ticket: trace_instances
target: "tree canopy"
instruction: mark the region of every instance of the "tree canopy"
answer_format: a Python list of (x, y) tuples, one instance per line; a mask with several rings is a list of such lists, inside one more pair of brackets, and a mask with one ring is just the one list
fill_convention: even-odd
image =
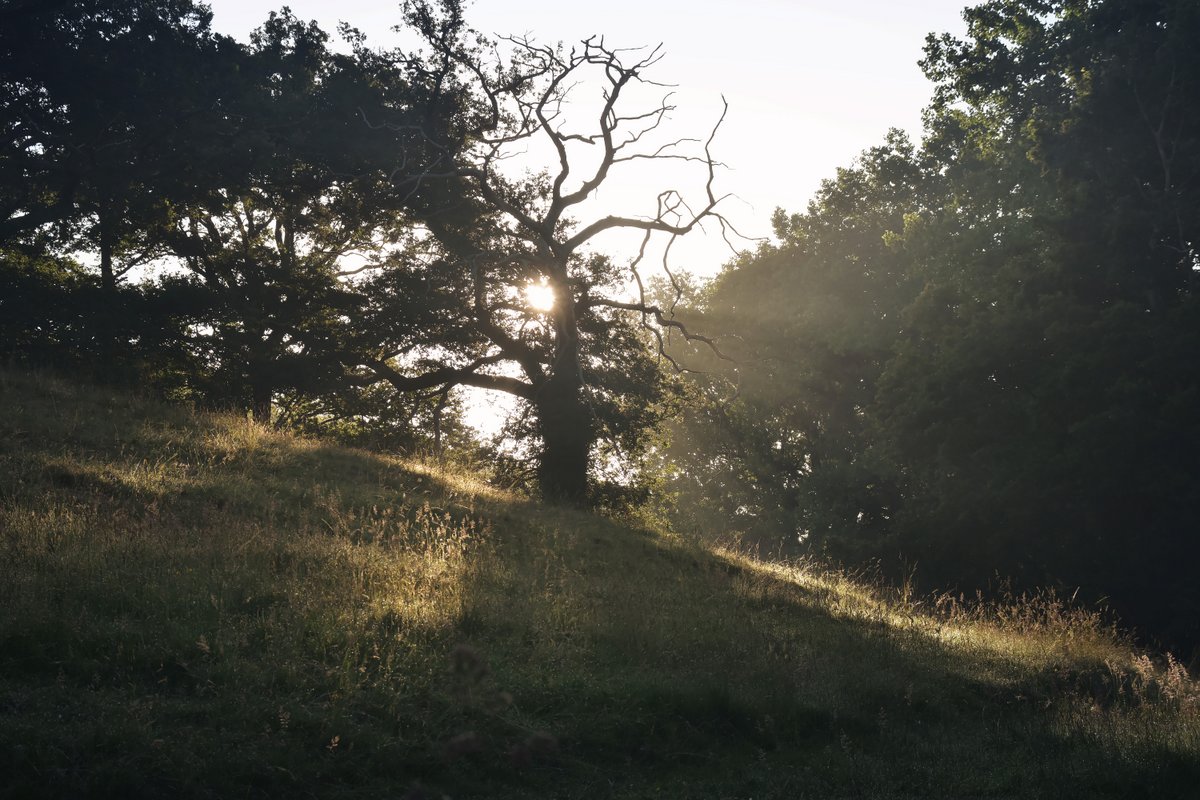
[(1200, 28), (1196, 5), (1184, 2), (1028, 2), (988, 2), (967, 11), (968, 38), (930, 37), (923, 66), (937, 88), (919, 148), (897, 133), (828, 181), (803, 213), (775, 215), (777, 243), (732, 263), (701, 302), (708, 318), (746, 337), (738, 398), (710, 408), (680, 448), (679, 486), (700, 496), (695, 506), (739, 518), (746, 535), (826, 552), (855, 563), (879, 556), (895, 571), (913, 568), (933, 586), (985, 587), (999, 576), (1026, 586), (1059, 586), (1094, 600), (1104, 597), (1128, 620), (1175, 643), (1196, 643), (1198, 597), (1190, 568), (1200, 551), (1194, 399), (1200, 389), (1196, 290), (1200, 264), (1200, 122), (1193, 102), (1200, 75), (1193, 41)]

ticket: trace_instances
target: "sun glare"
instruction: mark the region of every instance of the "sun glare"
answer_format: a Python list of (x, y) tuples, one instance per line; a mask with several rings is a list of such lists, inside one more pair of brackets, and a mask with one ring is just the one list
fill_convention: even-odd
[(549, 312), (555, 305), (555, 294), (553, 289), (544, 282), (528, 284), (524, 289), (525, 301), (532, 310), (540, 312)]

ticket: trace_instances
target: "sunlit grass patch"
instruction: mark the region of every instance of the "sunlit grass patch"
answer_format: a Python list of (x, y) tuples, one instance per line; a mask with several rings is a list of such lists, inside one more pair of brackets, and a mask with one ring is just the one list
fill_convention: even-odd
[[(1005, 703), (1041, 704), (1048, 730), (1065, 739), (1086, 736), (1115, 756), (1143, 761), (1161, 752), (1200, 754), (1200, 683), (1170, 654), (1154, 656), (1136, 647), (1097, 611), (1072, 605), (1050, 592), (997, 601), (968, 603), (949, 594), (915, 600), (908, 593), (865, 583), (842, 572), (810, 563), (786, 564), (763, 562), (731, 551), (717, 551), (722, 559), (745, 568), (734, 588), (742, 597), (792, 597), (802, 604), (824, 608), (833, 618), (878, 624), (909, 652), (924, 653), (930, 670), (949, 669), (991, 687)], [(796, 595), (789, 586), (804, 590)]]

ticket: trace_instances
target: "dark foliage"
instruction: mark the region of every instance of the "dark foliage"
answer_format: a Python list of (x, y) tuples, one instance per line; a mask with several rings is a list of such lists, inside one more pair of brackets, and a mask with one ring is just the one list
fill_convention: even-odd
[(1200, 641), (1200, 598), (1192, 572), (1200, 552), (1200, 429), (1194, 411), (1200, 387), (1200, 310), (1196, 295), (1200, 240), (1200, 113), (1192, 100), (1200, 89), (1200, 10), (1191, 2), (1030, 2), (989, 2), (968, 11), (969, 39), (929, 38), (925, 68), (938, 87), (921, 149), (896, 135), (827, 182), (805, 213), (776, 216), (777, 243), (731, 265), (705, 299), (709, 317), (747, 337), (738, 399), (708, 405), (704, 425), (692, 429), (705, 445), (684, 444), (680, 487), (704, 497), (689, 506), (732, 517), (746, 536), (818, 550), (858, 564), (874, 558), (940, 586), (985, 587), (1009, 575), (1021, 586), (1050, 585), (1107, 603), (1146, 634), (1187, 649)]

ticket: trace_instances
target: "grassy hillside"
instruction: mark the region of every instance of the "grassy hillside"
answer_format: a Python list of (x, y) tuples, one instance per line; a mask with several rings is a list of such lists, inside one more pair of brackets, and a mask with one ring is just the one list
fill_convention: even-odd
[(1200, 778), (1200, 691), (1177, 664), (1134, 652), (1087, 615), (1044, 601), (970, 613), (952, 603), (890, 601), (842, 576), (703, 550), (670, 535), (534, 505), (420, 465), (298, 440), (231, 418), (201, 415), (24, 373), (0, 372), (0, 796), (11, 797), (741, 797), (1191, 797)]

